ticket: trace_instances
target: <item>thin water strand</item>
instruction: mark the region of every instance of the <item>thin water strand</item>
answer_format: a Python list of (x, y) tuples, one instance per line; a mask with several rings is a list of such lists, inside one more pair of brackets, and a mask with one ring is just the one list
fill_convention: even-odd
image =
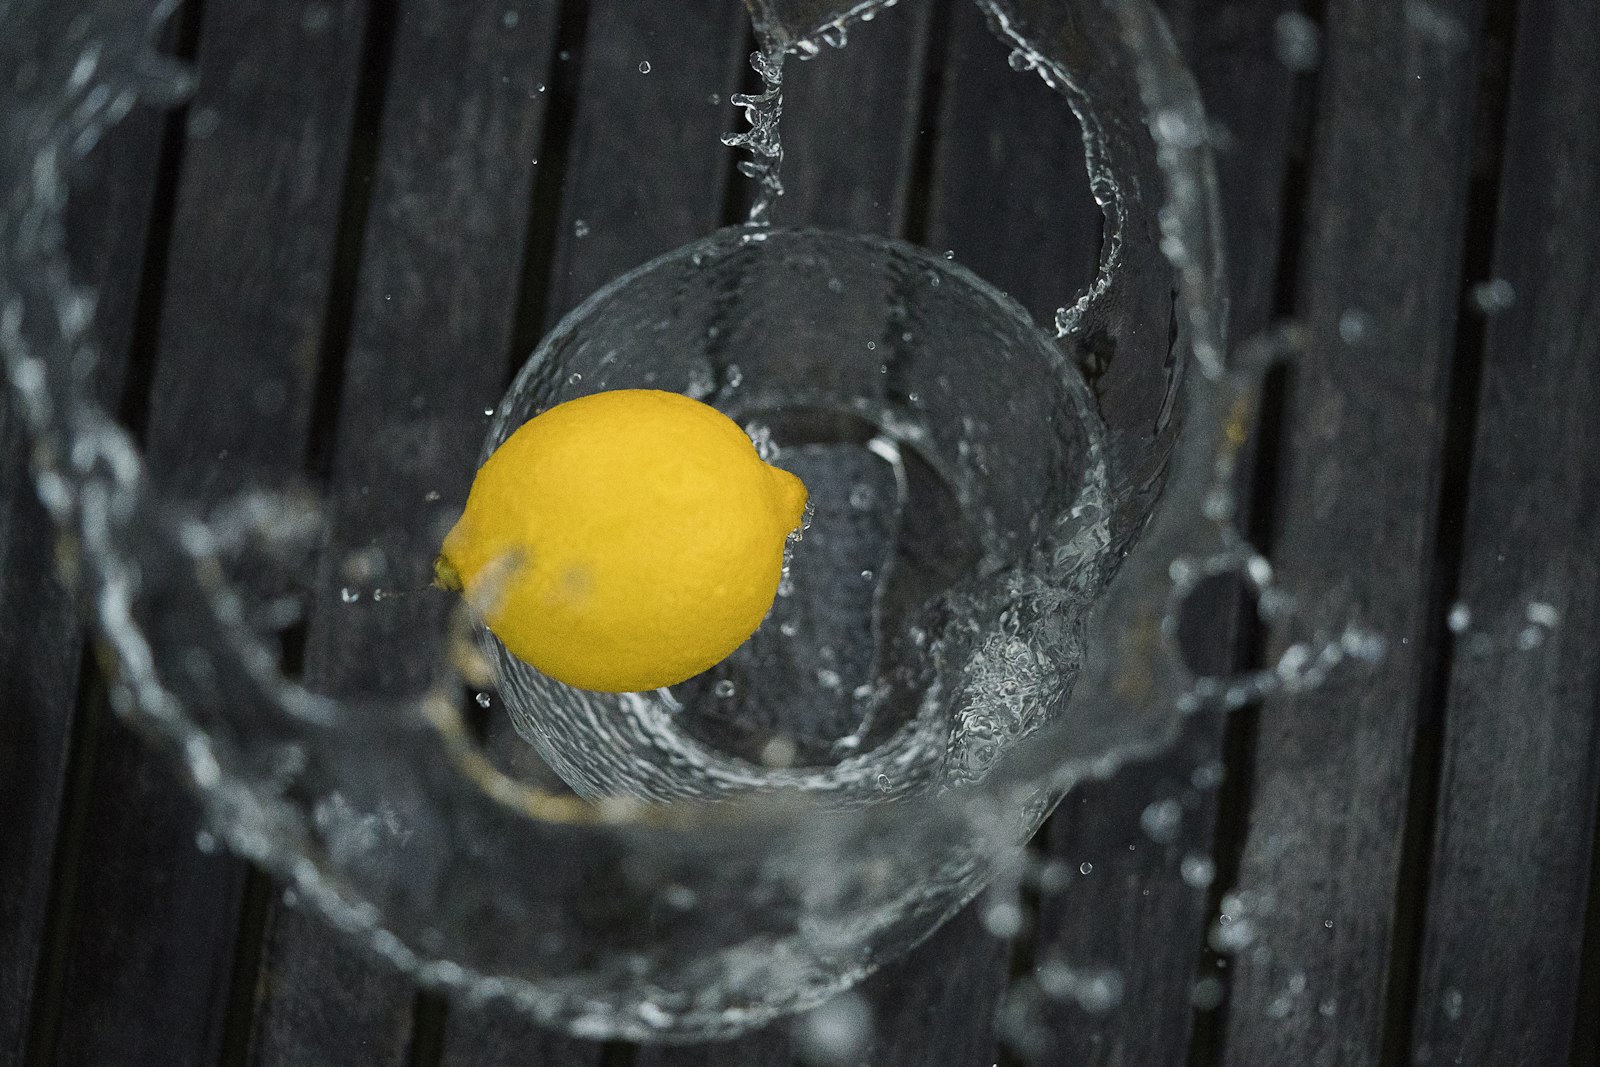
[(744, 132), (724, 135), (723, 143), (730, 147), (747, 149), (752, 157), (737, 164), (740, 173), (757, 181), (758, 190), (748, 216), (749, 225), (769, 226), (772, 207), (783, 192), (781, 173), (783, 150), (779, 126), (782, 110), (782, 77), (783, 55), (782, 51), (757, 51), (751, 54), (751, 65), (761, 78), (765, 88), (760, 94), (735, 94), (730, 100), (742, 109), (751, 129)]

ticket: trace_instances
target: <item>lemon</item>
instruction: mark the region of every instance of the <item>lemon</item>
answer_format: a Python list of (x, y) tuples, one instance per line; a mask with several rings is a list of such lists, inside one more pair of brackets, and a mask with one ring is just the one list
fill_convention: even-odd
[(463, 590), (510, 653), (549, 676), (578, 688), (610, 692), (639, 691), (674, 684), (714, 666), (738, 647), (758, 628), (774, 601), (781, 574), (787, 536), (801, 524), (808, 493), (797, 476), (764, 463), (741, 428), (714, 408), (679, 394), (650, 390), (617, 390), (574, 399), (543, 412), (520, 427), (491, 455), (475, 477), (462, 516), (446, 537), (435, 568), (441, 585)]

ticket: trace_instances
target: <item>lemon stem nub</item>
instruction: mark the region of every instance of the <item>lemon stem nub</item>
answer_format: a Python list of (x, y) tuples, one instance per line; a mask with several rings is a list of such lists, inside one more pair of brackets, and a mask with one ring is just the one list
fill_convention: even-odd
[(461, 592), (464, 587), (461, 577), (455, 566), (441, 553), (434, 559), (434, 585), (441, 589), (452, 592)]

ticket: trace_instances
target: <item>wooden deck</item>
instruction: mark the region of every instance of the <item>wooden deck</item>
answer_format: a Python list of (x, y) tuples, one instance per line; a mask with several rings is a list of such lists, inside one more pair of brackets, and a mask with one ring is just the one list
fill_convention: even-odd
[[(1600, 727), (1600, 3), (1579, 0), (1169, 0), (1169, 17), (1230, 147), (1220, 158), (1237, 337), (1293, 315), (1311, 327), (1311, 350), (1273, 380), (1248, 489), (1251, 532), (1307, 606), (1303, 627), (1355, 617), (1391, 639), (1377, 673), (1191, 725), (1170, 754), (1070, 797), (1037, 840), (1074, 883), (1038, 905), (1015, 941), (996, 940), (971, 909), (863, 987), (877, 1024), (870, 1066), (1600, 1064)], [(426, 564), (428, 518), (461, 500), (488, 408), (547, 326), (617, 273), (741, 216), (748, 192), (716, 140), (736, 124), (727, 98), (750, 84), (748, 23), (739, 0), (186, 0), (166, 44), (199, 68), (198, 95), (179, 113), (135, 112), (94, 153), (70, 204), (70, 241), (81, 276), (98, 287), (103, 397), (137, 431), (159, 477), (204, 507), (246, 480), (313, 479), (331, 494), (339, 546), (382, 540), (397, 566)], [(6, 412), (0, 461), (0, 1064), (376, 1067), (787, 1067), (801, 1055), (787, 1023), (730, 1043), (673, 1049), (584, 1044), (499, 1012), (455, 1009), (347, 946), (245, 863), (204, 844), (193, 801), (109, 709), (67, 597), (49, 573), (52, 541), (28, 487), (20, 429)], [(971, 3), (907, 0), (787, 79), (785, 200), (778, 220), (892, 234), (944, 250), (1045, 315), (1092, 277), (1098, 227), (1070, 117), (1039, 82), (1012, 74)], [(404, 686), (408, 667), (380, 654), (432, 609), (421, 603), (357, 621), (319, 609), (284, 648), (287, 663), (330, 692)], [(1124, 971), (1122, 1000), (1104, 1012), (1040, 1003), (1033, 1054), (1002, 1042), (996, 1013), (1012, 980), (1057, 960)], [(1245, 622), (1212, 634), (1205, 656), (1248, 664), (1296, 639)], [(1157, 844), (1139, 828), (1140, 812), (1156, 796), (1181, 801), (1177, 838)], [(1295, 72), (1279, 56), (1296, 30), (1316, 33), (1320, 62)], [(431, 484), (437, 504), (397, 491)]]

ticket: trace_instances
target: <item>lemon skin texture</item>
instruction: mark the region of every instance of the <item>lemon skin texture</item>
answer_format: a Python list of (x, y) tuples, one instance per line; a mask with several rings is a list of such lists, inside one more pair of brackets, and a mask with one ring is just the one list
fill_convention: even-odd
[(787, 535), (801, 524), (808, 493), (798, 477), (763, 462), (745, 432), (720, 411), (680, 394), (651, 390), (616, 390), (574, 399), (547, 410), (521, 426), (495, 451), (475, 476), (463, 514), (443, 542), (438, 569), (449, 584), (460, 584), (491, 630), (513, 655), (558, 681), (584, 689), (611, 692), (646, 691), (685, 680), (723, 660), (755, 631), (771, 608), (780, 581)]

